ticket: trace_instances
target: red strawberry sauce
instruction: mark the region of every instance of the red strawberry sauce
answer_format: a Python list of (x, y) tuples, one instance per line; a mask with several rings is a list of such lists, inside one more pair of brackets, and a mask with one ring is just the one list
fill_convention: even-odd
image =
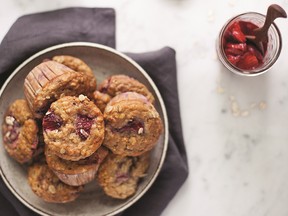
[(251, 70), (255, 69), (263, 64), (263, 59), (267, 49), (267, 43), (263, 42), (264, 52), (264, 56), (253, 43), (246, 39), (246, 35), (252, 36), (254, 28), (255, 29), (259, 27), (251, 22), (241, 21), (236, 21), (230, 25), (227, 29), (224, 34), (223, 46), (225, 54), (229, 62), (235, 66), (241, 69), (246, 70)]

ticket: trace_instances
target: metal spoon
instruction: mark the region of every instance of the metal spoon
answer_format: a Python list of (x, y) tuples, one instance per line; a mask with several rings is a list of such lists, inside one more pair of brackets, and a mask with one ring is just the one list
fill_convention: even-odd
[(255, 44), (255, 45), (264, 56), (264, 51), (263, 42), (268, 42), (268, 32), (269, 28), (275, 19), (278, 18), (282, 17), (283, 18), (287, 18), (287, 15), (284, 9), (278, 5), (277, 4), (273, 4), (268, 7), (265, 21), (264, 25), (262, 27), (258, 28), (253, 31), (254, 35), (246, 35), (246, 39), (247, 39), (253, 43)]

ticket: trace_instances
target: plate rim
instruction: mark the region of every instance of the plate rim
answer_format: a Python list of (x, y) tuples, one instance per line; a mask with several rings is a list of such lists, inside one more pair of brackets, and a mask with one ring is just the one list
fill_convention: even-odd
[[(42, 55), (51, 51), (63, 48), (77, 46), (92, 47), (104, 50), (110, 52), (119, 56), (124, 59), (138, 69), (146, 79), (152, 87), (156, 94), (163, 114), (164, 128), (164, 144), (162, 154), (158, 165), (155, 173), (147, 184), (140, 192), (137, 197), (132, 198), (127, 204), (116, 209), (105, 215), (110, 216), (115, 215), (123, 211), (131, 206), (136, 202), (148, 191), (155, 181), (158, 176), (163, 165), (166, 157), (168, 146), (169, 126), (168, 122), (168, 118), (166, 108), (162, 97), (157, 87), (152, 79), (144, 69), (136, 62), (131, 58), (125, 54), (115, 49), (101, 44), (90, 42), (70, 42), (54, 45), (37, 52), (23, 62), (11, 73), (2, 86), (0, 90), (0, 99), (6, 87), (15, 75), (26, 65), (33, 60)], [(3, 181), (13, 195), (23, 204), (30, 209), (39, 214), (45, 216), (51, 215), (39, 209), (34, 206), (26, 200), (19, 194), (15, 190), (10, 184), (3, 171), (0, 162), (0, 176), (2, 177)]]

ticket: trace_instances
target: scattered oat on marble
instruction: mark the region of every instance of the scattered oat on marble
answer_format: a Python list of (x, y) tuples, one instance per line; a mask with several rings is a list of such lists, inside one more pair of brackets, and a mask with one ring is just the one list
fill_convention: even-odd
[(220, 85), (216, 87), (218, 88), (216, 89), (217, 93), (221, 94), (225, 93), (225, 89), (221, 86)]
[(262, 101), (260, 103), (259, 101), (258, 107), (261, 111), (262, 110), (266, 109), (267, 105), (266, 102)]
[(246, 117), (250, 115), (250, 112), (246, 110), (245, 110), (241, 112), (241, 116), (244, 117)]
[(232, 101), (231, 104), (231, 109), (233, 113), (238, 112), (240, 112), (240, 109), (238, 103), (236, 101)]

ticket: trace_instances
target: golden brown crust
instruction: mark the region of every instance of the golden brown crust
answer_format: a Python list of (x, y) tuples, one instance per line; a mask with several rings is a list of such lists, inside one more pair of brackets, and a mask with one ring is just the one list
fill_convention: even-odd
[(20, 163), (24, 163), (31, 160), (36, 149), (38, 144), (38, 139), (37, 135), (38, 131), (38, 127), (36, 122), (33, 118), (32, 112), (30, 110), (25, 99), (20, 99), (13, 102), (9, 107), (4, 118), (2, 128), (3, 140), (4, 146), (10, 156)]
[(114, 154), (118, 154), (126, 156), (137, 156), (152, 149), (156, 144), (162, 132), (162, 122), (158, 113), (152, 104), (144, 96), (134, 92), (126, 92), (128, 93), (123, 93), (115, 97), (109, 102), (104, 111), (105, 126), (105, 137), (103, 145), (110, 149)]
[[(63, 159), (76, 161), (91, 156), (101, 145), (104, 138), (104, 122), (103, 115), (96, 105), (86, 97), (83, 95), (79, 95), (79, 97), (65, 96), (52, 103), (50, 108), (43, 119), (43, 126), (44, 142), (48, 145), (50, 150), (59, 157), (63, 158)], [(54, 122), (55, 118), (59, 120), (59, 124)], [(56, 129), (52, 124), (56, 124)], [(54, 119), (51, 120), (52, 114)]]
[(51, 59), (68, 67), (77, 72), (81, 73), (90, 77), (90, 85), (92, 89), (96, 89), (96, 78), (93, 73), (92, 69), (82, 60), (73, 56), (65, 55), (58, 55), (60, 56), (55, 56)]
[(124, 75), (114, 75), (104, 80), (99, 86), (99, 90), (100, 92), (109, 94), (112, 97), (125, 92), (135, 92), (143, 95), (152, 103), (154, 103), (155, 99), (151, 92), (147, 89), (147, 87), (134, 78)]
[(70, 161), (62, 159), (57, 156), (49, 151), (49, 149), (46, 145), (45, 152), (46, 160), (49, 167), (65, 184), (76, 186), (86, 184), (94, 179), (100, 165), (105, 158), (108, 154), (108, 150), (104, 147), (101, 146), (97, 151), (87, 158), (77, 161)]
[(28, 102), (28, 104), (33, 113), (36, 118), (42, 118), (52, 102), (58, 99), (62, 96), (68, 95), (77, 96), (80, 94), (85, 94), (91, 97), (95, 89), (90, 87), (90, 83), (91, 79), (87, 76), (83, 75), (82, 73), (78, 73), (63, 65), (53, 61), (46, 61), (36, 66), (25, 78), (24, 85), (24, 93)]
[(101, 111), (103, 113), (105, 109), (105, 108), (111, 99), (111, 98), (108, 94), (102, 93), (98, 91), (96, 91), (93, 93), (93, 97), (92, 99), (93, 101), (96, 105)]
[(119, 199), (125, 199), (133, 195), (137, 190), (138, 182), (140, 178), (145, 176), (145, 172), (146, 172), (149, 166), (150, 155), (149, 152), (137, 157), (124, 157), (119, 155), (109, 154), (106, 159), (101, 165), (98, 172), (98, 181), (100, 185), (108, 196)]
[(28, 170), (28, 181), (31, 188), (34, 193), (45, 201), (53, 203), (65, 203), (73, 201), (79, 196), (79, 192), (83, 190), (83, 187), (79, 186), (78, 187), (72, 186), (67, 185), (60, 181), (59, 179), (47, 165), (38, 163), (31, 166)]
[(91, 68), (82, 60), (73, 56), (65, 55), (60, 55), (58, 56), (54, 56), (52, 59), (52, 60), (64, 65), (72, 69), (72, 70), (86, 74), (90, 76), (93, 76), (93, 72)]

